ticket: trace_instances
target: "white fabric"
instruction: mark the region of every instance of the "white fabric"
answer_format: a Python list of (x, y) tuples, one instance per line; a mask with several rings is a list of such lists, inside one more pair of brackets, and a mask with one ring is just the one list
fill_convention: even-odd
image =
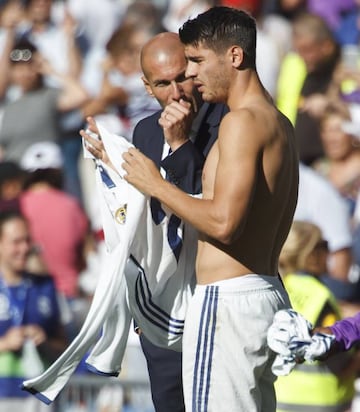
[(330, 251), (334, 252), (347, 247), (351, 247), (352, 239), (350, 221), (350, 215), (347, 203), (341, 197), (328, 181), (309, 167), (300, 164), (299, 175), (299, 191), (297, 207), (295, 211), (294, 220), (301, 220), (308, 221), (317, 225), (321, 230), (323, 236), (328, 242)]
[[(108, 254), (106, 265), (102, 270), (89, 312), (79, 333), (69, 347), (51, 367), (38, 377), (24, 382), (24, 388), (33, 392), (45, 402), (51, 402), (65, 385), (81, 359), (92, 346), (97, 341), (87, 360), (91, 370), (108, 375), (117, 375), (120, 371), (132, 316), (149, 339), (155, 344), (181, 350), (182, 332), (187, 302), (192, 293), (194, 278), (194, 261), (196, 253), (196, 235), (186, 228), (186, 236), (178, 263), (168, 240), (168, 227), (172, 214), (166, 213), (158, 224), (154, 224), (151, 213), (150, 200), (125, 181), (121, 176), (98, 161), (96, 177), (100, 190), (101, 208), (105, 238)], [(125, 139), (109, 133), (98, 123), (101, 136), (112, 163), (119, 172), (124, 173), (121, 167), (123, 160), (121, 154), (131, 146)], [(121, 206), (126, 206), (125, 222), (120, 223), (115, 211)], [(104, 171), (115, 185), (104, 185)], [(130, 253), (139, 265), (129, 264), (125, 269)], [(184, 230), (184, 224), (178, 226), (178, 235)], [(101, 337), (97, 342), (101, 330)]]
[(272, 369), (273, 373), (278, 376), (288, 375), (298, 362), (306, 361), (313, 361), (326, 354), (335, 338), (334, 336), (320, 333), (311, 336), (312, 324), (305, 319), (301, 314), (291, 309), (279, 310), (275, 315), (273, 322), (268, 331), (267, 340), (269, 346), (277, 355), (273, 364)]

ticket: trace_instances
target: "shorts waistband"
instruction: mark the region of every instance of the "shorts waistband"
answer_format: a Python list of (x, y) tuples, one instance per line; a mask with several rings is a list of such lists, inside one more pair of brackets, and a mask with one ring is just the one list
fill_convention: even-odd
[(233, 278), (227, 279), (204, 285), (196, 285), (196, 290), (200, 292), (210, 286), (219, 286), (220, 290), (234, 291), (235, 288), (237, 291), (241, 290), (245, 291), (250, 290), (257, 290), (283, 287), (282, 283), (279, 276), (264, 275), (258, 274), (250, 274), (246, 275), (240, 276)]

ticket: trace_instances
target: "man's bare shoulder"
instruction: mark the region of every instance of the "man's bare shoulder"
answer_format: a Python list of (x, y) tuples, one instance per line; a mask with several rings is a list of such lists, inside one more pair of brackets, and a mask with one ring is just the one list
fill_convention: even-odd
[(261, 145), (265, 144), (277, 134), (277, 128), (279, 125), (279, 113), (273, 105), (263, 104), (248, 104), (240, 107), (227, 113), (222, 120), (219, 132), (219, 138), (228, 140), (241, 136), (242, 140), (250, 140)]

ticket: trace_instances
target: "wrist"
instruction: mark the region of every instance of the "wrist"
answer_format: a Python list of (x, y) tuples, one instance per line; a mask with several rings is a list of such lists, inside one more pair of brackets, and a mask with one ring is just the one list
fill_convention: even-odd
[(150, 196), (157, 199), (161, 202), (163, 200), (163, 196), (169, 189), (169, 185), (172, 186), (172, 184), (168, 181), (164, 179), (161, 176), (161, 180), (159, 179), (158, 183), (153, 185), (152, 188), (151, 193), (149, 193)]
[(185, 138), (181, 140), (177, 140), (173, 142), (168, 142), (168, 143), (170, 147), (172, 152), (174, 152), (190, 140), (187, 138)]

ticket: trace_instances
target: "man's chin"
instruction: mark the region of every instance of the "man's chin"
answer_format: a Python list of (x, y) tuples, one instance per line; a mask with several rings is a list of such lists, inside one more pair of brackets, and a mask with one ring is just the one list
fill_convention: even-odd
[(202, 95), (202, 99), (204, 102), (211, 103), (220, 103), (221, 101), (217, 99), (216, 100), (216, 96), (209, 94), (208, 94), (205, 92), (203, 92)]

